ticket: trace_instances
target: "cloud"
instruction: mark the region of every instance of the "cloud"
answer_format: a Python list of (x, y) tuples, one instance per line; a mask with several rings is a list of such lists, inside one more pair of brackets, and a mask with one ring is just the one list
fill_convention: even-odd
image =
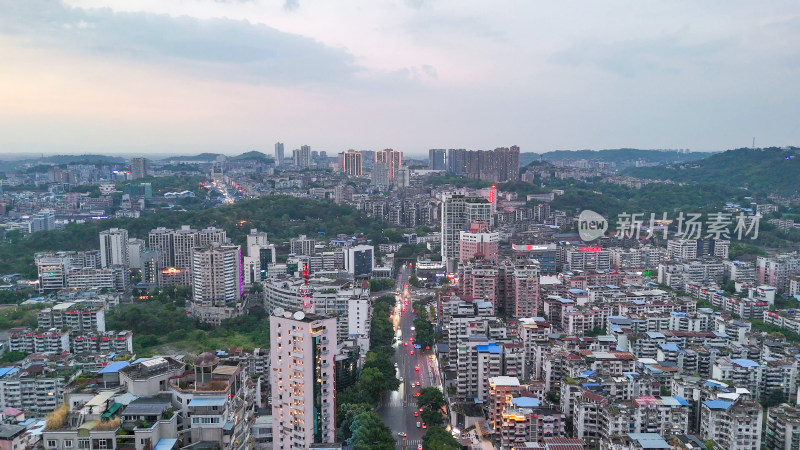
[(43, 0), (0, 0), (0, 33), (22, 39), (36, 47), (62, 49), (68, 52), (82, 52), (102, 58), (124, 58), (137, 62), (162, 64), (171, 63), (176, 69), (193, 71), (203, 76), (246, 81), (261, 84), (294, 85), (311, 83), (355, 85), (364, 71), (346, 50), (331, 47), (313, 39), (280, 31), (265, 25), (226, 19), (201, 20), (184, 16), (176, 17), (146, 13), (125, 13), (102, 9), (71, 8), (57, 1)]
[(285, 0), (284, 7), (283, 5), (284, 10), (289, 11), (293, 11), (299, 8), (300, 4), (299, 5), (299, 0)]
[(655, 38), (626, 40), (612, 43), (608, 43), (596, 40), (583, 40), (574, 44), (568, 48), (552, 55), (549, 60), (560, 65), (578, 66), (583, 65), (594, 66), (623, 77), (630, 78), (655, 72), (676, 73), (692, 65), (709, 63), (734, 43), (729, 40), (719, 40), (697, 44), (683, 43), (676, 37), (667, 36)]
[(429, 5), (431, 2), (427, 0), (406, 0), (405, 3), (410, 7), (416, 9), (421, 9), (427, 5)]

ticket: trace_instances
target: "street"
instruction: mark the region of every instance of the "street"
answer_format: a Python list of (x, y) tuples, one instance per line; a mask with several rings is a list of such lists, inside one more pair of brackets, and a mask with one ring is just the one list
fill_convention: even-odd
[[(422, 388), (432, 386), (441, 389), (438, 369), (433, 350), (416, 349), (411, 339), (416, 335), (412, 329), (416, 316), (412, 310), (412, 298), (407, 287), (410, 269), (406, 265), (399, 271), (397, 284), (400, 294), (396, 296), (397, 302), (392, 320), (395, 326), (395, 354), (394, 358), (398, 371), (398, 378), (402, 377), (402, 382), (399, 389), (390, 393), (378, 409), (379, 415), (392, 430), (398, 449), (416, 449), (422, 442), (422, 437), (426, 430), (422, 426), (421, 419), (413, 414), (418, 411), (414, 395)], [(407, 433), (405, 438), (398, 436), (398, 433)], [(418, 381), (421, 386), (415, 386)], [(416, 427), (419, 421), (420, 427)]]

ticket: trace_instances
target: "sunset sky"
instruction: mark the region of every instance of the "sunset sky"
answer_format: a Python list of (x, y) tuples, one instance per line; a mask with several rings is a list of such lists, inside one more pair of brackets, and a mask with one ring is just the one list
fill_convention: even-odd
[(755, 145), (800, 145), (800, 4), (796, 1), (524, 1), (410, 0), (383, 1), (139, 0), (0, 0), (0, 154), (17, 152), (135, 154), (263, 151), (271, 155), (275, 141), (285, 142), (287, 151), (305, 144), (332, 154), (347, 149), (396, 148), (411, 156), (426, 154), (429, 148), (487, 149), (518, 144), (523, 152), (592, 148), (690, 148), (699, 152)]

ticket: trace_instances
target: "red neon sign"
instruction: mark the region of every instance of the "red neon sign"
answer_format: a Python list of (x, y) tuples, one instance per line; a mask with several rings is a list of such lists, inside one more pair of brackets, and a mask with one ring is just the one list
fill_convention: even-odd
[(584, 247), (580, 248), (580, 251), (585, 252), (597, 252), (602, 250), (602, 248), (600, 247)]

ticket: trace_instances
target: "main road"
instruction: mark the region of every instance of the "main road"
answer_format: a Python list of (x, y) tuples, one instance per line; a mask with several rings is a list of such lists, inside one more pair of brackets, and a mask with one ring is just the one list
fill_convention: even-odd
[[(392, 318), (395, 326), (395, 352), (394, 359), (398, 373), (398, 378), (402, 380), (400, 389), (390, 392), (378, 408), (379, 415), (391, 429), (397, 443), (397, 449), (417, 449), (426, 430), (419, 416), (413, 415), (418, 412), (414, 395), (425, 387), (436, 387), (441, 389), (436, 361), (433, 350), (417, 349), (414, 344), (415, 335), (413, 322), (416, 317), (412, 307), (413, 300), (408, 282), (411, 268), (404, 266), (398, 272), (397, 286), (399, 290)], [(405, 437), (397, 433), (407, 433)]]

